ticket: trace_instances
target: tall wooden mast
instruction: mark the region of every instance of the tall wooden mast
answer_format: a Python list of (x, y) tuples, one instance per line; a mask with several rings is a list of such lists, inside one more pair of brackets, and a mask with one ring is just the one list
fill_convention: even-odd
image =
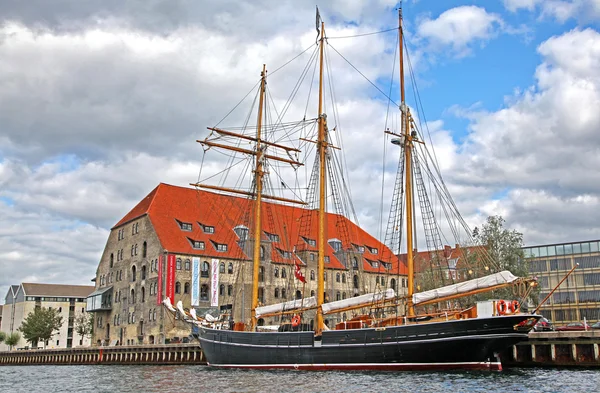
[(324, 281), (325, 236), (326, 178), (326, 153), (327, 149), (326, 122), (326, 116), (323, 112), (323, 70), (325, 33), (324, 22), (321, 22), (320, 51), (320, 66), (319, 89), (318, 120), (318, 143), (319, 163), (320, 167), (319, 174), (319, 187), (318, 234), (318, 264), (317, 307), (317, 311), (315, 327), (315, 334), (320, 335), (323, 329), (324, 323), (321, 306), (324, 302), (324, 294), (325, 290)]
[(410, 114), (405, 101), (405, 92), (403, 54), (403, 37), (402, 14), (402, 9), (400, 6), (399, 11), (399, 38), (400, 84), (401, 102), (400, 106), (401, 116), (401, 135), (404, 142), (405, 180), (406, 210), (406, 223), (407, 253), (408, 281), (408, 305), (408, 316), (413, 317), (415, 313), (412, 301), (412, 296), (414, 292), (414, 282), (413, 229), (413, 205), (412, 174), (412, 153), (413, 143), (410, 124)]
[(262, 234), (261, 211), (263, 180), (263, 148), (261, 142), (262, 117), (266, 78), (266, 65), (263, 65), (263, 70), (261, 74), (261, 78), (256, 137), (256, 149), (254, 178), (256, 190), (254, 222), (254, 238), (253, 261), (253, 270), (251, 316), (251, 330), (254, 331), (257, 325), (256, 310), (258, 306), (258, 286), (260, 262), (261, 236)]
[[(291, 157), (290, 152), (301, 152), (298, 149), (263, 140), (262, 129), (266, 80), (266, 65), (263, 65), (259, 90), (259, 102), (256, 135), (252, 136), (245, 135), (213, 127), (208, 127), (208, 129), (220, 136), (232, 137), (255, 143), (254, 149), (246, 149), (215, 142), (208, 137), (205, 139), (196, 141), (209, 148), (218, 148), (249, 155), (255, 157), (255, 163), (254, 178), (255, 190), (248, 192), (233, 188), (199, 183), (190, 183), (196, 187), (236, 194), (240, 194), (255, 198), (254, 230), (252, 290), (251, 311), (251, 319), (250, 323), (251, 329), (255, 330), (257, 324), (256, 311), (258, 304), (258, 282), (259, 276), (262, 227), (261, 210), (262, 199), (269, 199), (284, 202), (306, 205), (305, 202), (276, 196), (263, 194), (264, 163), (266, 159), (287, 163), (293, 166), (300, 166), (304, 165)], [(290, 159), (270, 154), (264, 154), (267, 147), (273, 149), (280, 149), (286, 152)]]

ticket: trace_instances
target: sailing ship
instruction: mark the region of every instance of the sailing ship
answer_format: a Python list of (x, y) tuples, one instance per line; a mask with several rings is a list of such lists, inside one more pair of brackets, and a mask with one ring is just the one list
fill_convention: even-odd
[[(408, 268), (408, 294), (399, 294), (390, 288), (345, 299), (326, 302), (324, 285), (326, 245), (326, 164), (331, 146), (326, 114), (323, 109), (323, 91), (324, 47), (326, 43), (325, 24), (317, 17), (319, 68), (319, 88), (317, 126), (316, 190), (318, 194), (316, 250), (317, 254), (317, 290), (315, 295), (273, 305), (259, 305), (258, 285), (261, 256), (262, 215), (263, 198), (285, 203), (303, 203), (295, 200), (263, 194), (263, 185), (267, 159), (296, 166), (302, 165), (293, 155), (297, 150), (276, 142), (268, 141), (264, 132), (263, 113), (265, 104), (266, 66), (262, 69), (258, 99), (258, 116), (255, 136), (247, 136), (215, 127), (209, 129), (220, 137), (239, 138), (254, 145), (253, 149), (229, 146), (208, 138), (199, 142), (208, 147), (231, 150), (253, 157), (253, 190), (247, 194), (254, 200), (252, 256), (252, 293), (250, 324), (219, 326), (182, 309), (181, 305), (171, 309), (198, 325), (198, 337), (208, 365), (216, 367), (238, 368), (317, 370), (392, 370), (501, 369), (498, 352), (527, 338), (527, 334), (540, 317), (521, 312), (518, 302), (500, 299), (480, 302), (470, 307), (460, 301), (466, 297), (507, 287), (530, 288), (536, 283), (526, 278), (517, 278), (507, 271), (499, 271), (490, 275), (419, 292), (415, 291), (415, 247), (413, 215), (414, 172), (420, 170), (416, 163), (415, 146), (422, 143), (417, 134), (415, 122), (405, 101), (404, 82), (402, 9), (399, 13), (400, 113), (401, 127), (397, 134), (387, 131), (394, 138), (392, 142), (401, 147), (401, 163), (403, 181), (396, 182), (393, 210), (404, 212), (406, 229), (406, 264)], [(404, 313), (391, 317), (377, 318), (373, 315), (358, 315), (328, 328), (324, 318), (329, 314), (353, 310), (364, 310), (365, 306), (381, 310), (403, 308)], [(276, 331), (257, 331), (259, 318), (271, 315), (286, 315), (291, 317), (291, 323), (281, 325)], [(195, 183), (195, 186), (226, 193), (243, 193), (231, 188)], [(303, 325), (301, 316), (314, 311), (314, 321)], [(430, 237), (434, 246), (439, 235), (432, 232), (432, 220), (429, 215)], [(401, 224), (395, 215), (390, 221), (394, 232)], [(426, 305), (447, 305), (451, 307), (438, 307), (436, 312), (425, 309)], [(289, 157), (266, 153), (267, 149), (282, 151)], [(399, 238), (398, 233), (390, 235), (396, 242)], [(417, 182), (419, 198), (423, 187)]]

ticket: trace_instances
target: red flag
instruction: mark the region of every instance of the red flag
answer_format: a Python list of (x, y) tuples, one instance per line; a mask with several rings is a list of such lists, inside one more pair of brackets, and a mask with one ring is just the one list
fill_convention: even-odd
[(299, 264), (295, 264), (295, 267), (294, 274), (297, 279), (303, 283), (307, 282), (306, 281), (306, 280), (300, 269), (300, 265)]

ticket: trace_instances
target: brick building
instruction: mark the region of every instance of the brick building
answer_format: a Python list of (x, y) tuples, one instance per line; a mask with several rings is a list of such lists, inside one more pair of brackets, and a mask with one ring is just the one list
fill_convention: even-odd
[[(96, 290), (88, 299), (88, 310), (95, 313), (94, 345), (152, 344), (189, 336), (190, 327), (166, 313), (160, 302), (166, 296), (172, 297), (173, 303), (181, 300), (186, 308), (208, 309), (232, 304), (234, 320), (247, 322), (250, 318), (253, 240), (251, 233), (253, 200), (174, 186), (161, 183), (112, 228), (95, 276)], [(259, 301), (264, 304), (277, 303), (297, 297), (314, 295), (316, 289), (317, 253), (316, 242), (317, 224), (316, 211), (264, 202), (259, 278)], [(325, 256), (326, 272), (326, 300), (337, 300), (391, 287), (403, 294), (406, 290), (406, 268), (385, 246), (349, 220), (339, 215), (327, 214), (327, 251)], [(294, 278), (294, 265), (299, 263), (306, 278), (306, 285)], [(258, 323), (275, 324), (280, 321), (276, 316)], [(331, 316), (333, 323), (345, 316)]]

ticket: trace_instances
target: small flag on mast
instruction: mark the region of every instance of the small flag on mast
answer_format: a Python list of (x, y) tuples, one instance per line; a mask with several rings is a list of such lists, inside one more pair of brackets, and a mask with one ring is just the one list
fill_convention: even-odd
[(306, 280), (300, 269), (300, 266), (297, 262), (295, 265), (294, 274), (297, 279), (303, 283), (306, 283)]
[(316, 24), (317, 38), (317, 42), (320, 34), (320, 29), (321, 19), (318, 7), (317, 5), (316, 10)]

